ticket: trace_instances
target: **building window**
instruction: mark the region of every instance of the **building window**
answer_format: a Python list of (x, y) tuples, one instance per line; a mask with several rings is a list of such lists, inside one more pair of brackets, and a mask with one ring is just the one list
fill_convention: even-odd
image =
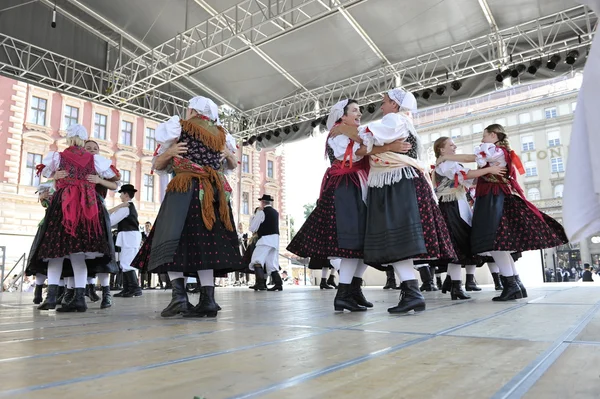
[(274, 178), (274, 166), (273, 161), (269, 160), (267, 162), (267, 177), (270, 178)]
[(571, 108), (573, 113), (575, 112), (577, 103), (576, 102), (572, 102), (571, 104)]
[(122, 170), (120, 171), (121, 177), (121, 182), (124, 184), (131, 184), (131, 172), (128, 170)]
[(431, 141), (434, 142), (440, 137), (440, 133), (434, 133), (429, 137), (431, 137)]
[(31, 123), (42, 126), (46, 125), (47, 100), (40, 98), (36, 97), (32, 97), (31, 110)]
[(78, 122), (79, 112), (79, 108), (68, 105), (65, 106), (64, 125), (65, 129), (72, 125), (73, 124), (77, 124)]
[(561, 184), (554, 186), (554, 198), (562, 198), (563, 196), (563, 194), (564, 186)]
[(242, 154), (242, 172), (245, 173), (250, 173), (249, 170), (249, 155), (247, 154)]
[(243, 192), (242, 195), (242, 213), (246, 215), (250, 214), (249, 213), (249, 193), (247, 192)]
[(455, 139), (461, 136), (461, 128), (454, 128), (450, 130), (451, 138)]
[(36, 175), (36, 166), (42, 163), (42, 155), (33, 153), (27, 153), (26, 172), (26, 184), (32, 186), (38, 186), (40, 183), (40, 177)]
[(553, 108), (546, 108), (545, 111), (545, 118), (548, 119), (556, 118), (557, 116), (557, 111), (556, 107), (551, 107)]
[(521, 139), (522, 148), (522, 152), (534, 151), (535, 149), (534, 141), (533, 140), (533, 136), (522, 136)]
[(94, 137), (101, 140), (106, 140), (107, 122), (107, 115), (97, 113), (95, 114), (94, 129)]
[(560, 138), (560, 131), (549, 131), (548, 133), (547, 131), (548, 143), (548, 147), (554, 147), (559, 146), (561, 145)]
[(539, 200), (540, 200), (541, 196), (540, 197), (540, 192), (538, 188), (530, 188), (527, 193), (527, 196), (529, 200), (534, 200), (532, 201)]
[(483, 126), (481, 123), (477, 123), (472, 125), (472, 133), (475, 134), (479, 134), (483, 133)]
[(154, 175), (146, 174), (144, 174), (144, 188), (143, 192), (144, 196), (143, 200), (149, 202), (154, 202)]
[(530, 123), (531, 119), (531, 115), (528, 113), (523, 113), (519, 114), (519, 123), (522, 124)]
[(551, 172), (554, 173), (564, 172), (564, 166), (563, 162), (562, 157), (554, 157), (556, 158), (551, 158)]
[(133, 126), (132, 122), (126, 121), (122, 121), (121, 128), (121, 144), (129, 146), (133, 145), (132, 144), (132, 140)]
[(156, 129), (150, 128), (146, 128), (145, 143), (145, 149), (149, 150), (154, 151), (156, 147), (155, 130)]
[(535, 161), (527, 161), (529, 162), (525, 162), (525, 165), (526, 177), (530, 177), (537, 176), (537, 165)]

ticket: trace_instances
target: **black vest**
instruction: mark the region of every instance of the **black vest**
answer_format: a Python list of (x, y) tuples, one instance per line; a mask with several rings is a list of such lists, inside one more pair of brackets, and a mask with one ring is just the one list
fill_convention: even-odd
[(131, 201), (129, 204), (129, 216), (124, 219), (117, 224), (117, 228), (119, 232), (132, 231), (139, 231), (138, 215), (134, 205)]
[(582, 275), (582, 281), (588, 282), (592, 282), (594, 281), (592, 276), (592, 272), (588, 270), (585, 270)]
[(263, 211), (265, 215), (265, 220), (261, 224), (257, 232), (259, 238), (266, 236), (275, 234), (279, 234), (279, 213), (273, 208), (269, 206), (264, 208)]

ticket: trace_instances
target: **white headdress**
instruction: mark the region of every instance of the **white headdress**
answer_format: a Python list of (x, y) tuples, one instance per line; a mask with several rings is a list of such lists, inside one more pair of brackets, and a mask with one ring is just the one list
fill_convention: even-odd
[(200, 114), (207, 117), (213, 121), (215, 121), (218, 126), (220, 123), (218, 112), (218, 108), (216, 104), (211, 99), (201, 96), (197, 96), (192, 98), (189, 102), (189, 108), (194, 110)]
[(80, 124), (71, 124), (66, 130), (66, 137), (78, 137), (84, 141), (88, 140), (89, 136), (87, 131), (85, 127)]
[(403, 108), (411, 112), (417, 112), (417, 103), (416, 99), (413, 94), (405, 91), (399, 88), (395, 88), (387, 92), (388, 97), (398, 104), (400, 108)]
[(333, 106), (332, 107), (329, 114), (326, 125), (328, 130), (331, 130), (335, 124), (344, 114), (344, 109), (347, 105), (349, 100), (345, 98), (345, 100), (340, 101)]

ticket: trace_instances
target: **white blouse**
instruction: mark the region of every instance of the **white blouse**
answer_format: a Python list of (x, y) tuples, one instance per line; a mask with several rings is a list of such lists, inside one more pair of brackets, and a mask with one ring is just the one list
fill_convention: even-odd
[(449, 179), (453, 180), (458, 176), (458, 183), (468, 188), (474, 184), (474, 179), (466, 179), (465, 176), (470, 170), (457, 162), (448, 160), (441, 163), (436, 166), (435, 171), (436, 173)]
[(417, 135), (412, 124), (406, 116), (398, 113), (388, 113), (379, 121), (370, 123), (363, 127), (359, 128), (359, 137), (363, 140), (363, 144), (367, 147), (368, 152), (372, 151), (373, 146), (380, 146), (391, 143), (397, 140), (407, 138), (412, 130), (415, 135)]
[[(46, 155), (42, 161), (42, 163), (45, 167), (42, 171), (42, 175), (47, 178), (50, 178), (58, 169), (59, 171), (61, 157), (59, 152), (51, 151)], [(111, 168), (112, 162), (108, 159), (96, 154), (92, 157), (94, 157), (94, 164), (96, 172), (101, 178), (105, 179), (109, 179), (117, 176)]]
[[(335, 158), (339, 160), (343, 160), (347, 148), (350, 143), (351, 139), (344, 135), (340, 135), (328, 139), (327, 143), (333, 151)], [(355, 162), (359, 161), (364, 157), (356, 155), (356, 151), (360, 148), (360, 143), (354, 142), (352, 150), (352, 161)]]
[(485, 167), (489, 163), (490, 166), (497, 166), (506, 167), (507, 163), (505, 157), (504, 151), (496, 146), (495, 144), (489, 143), (483, 143), (475, 148), (476, 162), (479, 167)]

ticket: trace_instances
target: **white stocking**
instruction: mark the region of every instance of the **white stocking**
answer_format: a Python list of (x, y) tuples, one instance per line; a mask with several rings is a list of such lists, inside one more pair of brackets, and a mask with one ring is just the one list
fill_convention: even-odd
[(55, 258), (49, 260), (48, 265), (48, 285), (58, 285), (62, 272), (64, 258)]
[(179, 278), (184, 278), (183, 273), (184, 272), (172, 272), (170, 271), (167, 273), (170, 280), (171, 281), (175, 280)]
[(506, 277), (514, 275), (511, 260), (512, 259), (510, 253), (506, 251), (491, 251), (491, 254), (500, 271), (500, 274)]
[(355, 271), (354, 276), (355, 277), (362, 278), (368, 266), (365, 264), (363, 260), (360, 260)]
[(210, 269), (208, 270), (200, 270), (197, 272), (198, 274), (200, 284), (204, 287), (210, 286), (214, 286), (214, 270)]
[(415, 278), (414, 263), (412, 259), (407, 259), (409, 260), (405, 260), (393, 263), (392, 265), (396, 273), (400, 277), (400, 281), (404, 282), (405, 281), (414, 280)]
[(342, 259), (340, 265), (339, 276), (339, 280), (340, 284), (350, 284), (355, 273), (360, 259)]
[(516, 267), (516, 264), (512, 256), (509, 255), (510, 260), (513, 273), (513, 275), (517, 276), (519, 275), (518, 271)]
[(43, 285), (47, 277), (47, 276), (41, 273), (37, 273), (36, 276), (36, 285)]
[(101, 287), (108, 287), (109, 285), (109, 273), (98, 273), (97, 275), (98, 279), (100, 282)]
[(490, 271), (490, 273), (499, 273), (499, 269), (495, 262), (488, 262), (488, 267)]
[(461, 265), (450, 263), (448, 266), (447, 271), (447, 275), (450, 276), (451, 280), (454, 281), (461, 281)]
[(89, 284), (96, 285), (97, 279), (96, 277), (88, 277), (87, 280), (87, 284)]
[(322, 270), (321, 277), (322, 279), (326, 279), (328, 276), (328, 272), (329, 268), (327, 267), (323, 267)]
[(474, 275), (475, 274), (476, 266), (474, 265), (466, 265), (465, 270), (466, 268), (466, 274), (470, 274)]
[(85, 261), (85, 255), (82, 253), (78, 253), (76, 254), (71, 254), (70, 259), (72, 264), (74, 275), (74, 284), (75, 288), (85, 288), (87, 281), (87, 267)]

